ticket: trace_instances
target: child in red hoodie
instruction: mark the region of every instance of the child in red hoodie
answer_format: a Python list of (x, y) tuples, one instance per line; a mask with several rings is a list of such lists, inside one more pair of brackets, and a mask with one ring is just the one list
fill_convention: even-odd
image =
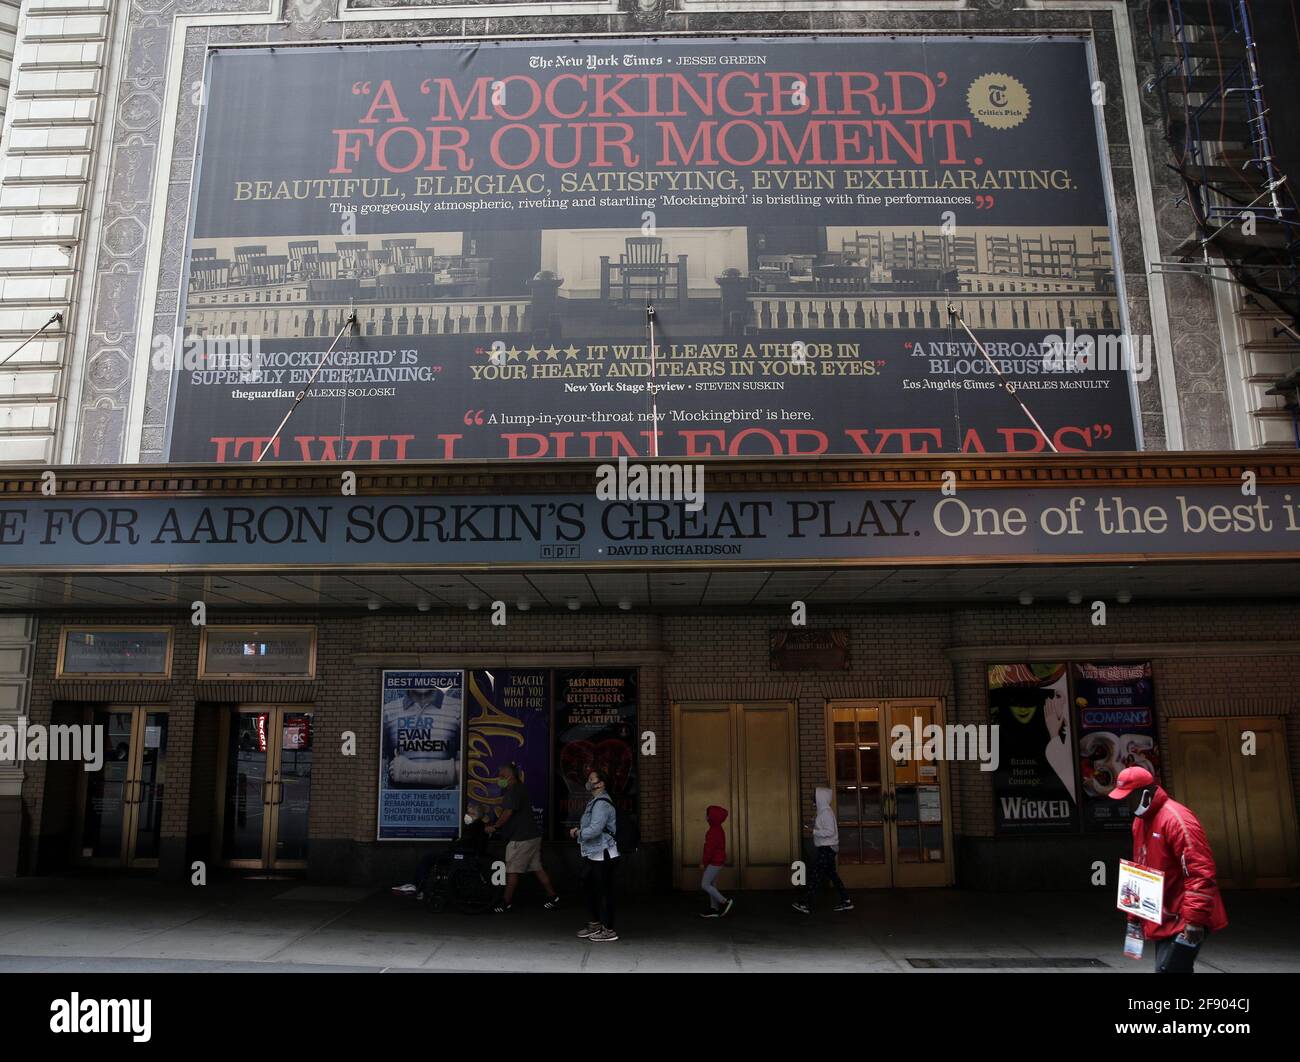
[(702, 871), (701, 889), (710, 897), (710, 910), (700, 916), (706, 918), (719, 918), (730, 912), (734, 901), (724, 896), (716, 887), (715, 883), (726, 861), (726, 840), (722, 824), (728, 816), (727, 809), (711, 804), (706, 810), (706, 818), (710, 826), (706, 833), (700, 867)]

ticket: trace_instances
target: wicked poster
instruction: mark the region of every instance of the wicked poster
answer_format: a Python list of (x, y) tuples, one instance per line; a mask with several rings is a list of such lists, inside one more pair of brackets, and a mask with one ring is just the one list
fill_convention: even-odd
[(1078, 803), (1075, 780), (1075, 748), (1071, 729), (1066, 664), (1031, 663), (1027, 664), (994, 664), (988, 666), (989, 723), (998, 726), (999, 766), (993, 774), (995, 829), (998, 834), (1041, 832), (1070, 832), (1078, 829)]
[[(1143, 351), (1110, 345), (1108, 357), (1053, 359), (1051, 336), (1101, 349), (1124, 332), (1087, 43), (1081, 39), (931, 36), (476, 42), (214, 50), (209, 61), (169, 428), (171, 461), (251, 462), (261, 456), (297, 394), (321, 371), (265, 460), (536, 459), (650, 454), (652, 416), (648, 383), (653, 363), (661, 456), (1042, 451), (1049, 445), (1000, 384), (999, 371), (1012, 381), (1057, 450), (1136, 449), (1129, 364)], [(650, 348), (647, 307), (655, 309), (656, 345)], [(974, 332), (990, 358), (977, 349), (950, 309)]]

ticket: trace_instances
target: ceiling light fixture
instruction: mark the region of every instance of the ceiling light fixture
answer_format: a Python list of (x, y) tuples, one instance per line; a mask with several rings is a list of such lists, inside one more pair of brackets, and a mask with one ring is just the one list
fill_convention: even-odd
[(1025, 606), (1032, 605), (1034, 598), (1030, 592), (1026, 591), (1022, 591), (1018, 596), (1019, 603)]
[(1129, 603), (1132, 599), (1132, 595), (1130, 591), (1126, 589), (1120, 589), (1116, 595), (1116, 600), (1118, 603), (1125, 604)]
[(631, 610), (632, 604), (630, 600), (626, 599), (622, 599), (618, 601), (618, 609), (625, 611)]

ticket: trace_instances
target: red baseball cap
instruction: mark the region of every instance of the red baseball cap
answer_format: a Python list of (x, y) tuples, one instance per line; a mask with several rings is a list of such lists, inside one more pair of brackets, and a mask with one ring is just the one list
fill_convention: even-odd
[(1133, 791), (1152, 785), (1155, 781), (1150, 771), (1138, 766), (1130, 766), (1121, 772), (1114, 787), (1108, 795), (1112, 799), (1123, 799)]

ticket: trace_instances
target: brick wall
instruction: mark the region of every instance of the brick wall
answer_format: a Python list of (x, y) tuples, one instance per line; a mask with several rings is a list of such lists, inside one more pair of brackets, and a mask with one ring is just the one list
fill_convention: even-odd
[[(370, 881), (409, 857), (413, 846), (375, 842), (380, 665), (356, 663), (357, 654), (438, 653), (666, 652), (666, 664), (640, 667), (640, 730), (656, 733), (657, 756), (641, 758), (642, 834), (647, 843), (671, 844), (672, 821), (670, 700), (789, 698), (798, 702), (800, 797), (810, 807), (813, 787), (827, 777), (825, 701), (845, 697), (941, 696), (951, 722), (986, 723), (985, 663), (1009, 658), (996, 647), (1030, 647), (1010, 659), (1045, 658), (1034, 646), (1108, 647), (1136, 643), (1240, 643), (1245, 646), (1283, 639), (1300, 627), (1300, 604), (1111, 605), (1108, 626), (1092, 627), (1087, 607), (906, 608), (815, 614), (809, 624), (849, 629), (851, 668), (833, 672), (770, 672), (767, 633), (789, 621), (787, 614), (511, 613), (506, 628), (492, 627), (486, 611), (460, 614), (309, 613), (223, 615), (213, 623), (316, 623), (319, 629), (318, 677), (312, 689), (316, 714), (310, 826), (313, 851), (334, 850), (327, 875)], [(220, 782), (214, 720), (221, 707), (195, 688), (199, 633), (186, 614), (44, 616), (40, 624), (31, 698), (31, 720), (48, 723), (59, 686), (53, 680), (60, 623), (173, 623), (176, 633), (173, 678), (164, 684), (106, 682), (77, 684), (78, 700), (166, 703), (171, 707), (164, 828), (165, 869), (178, 873), (183, 859), (204, 858), (216, 784)], [(1218, 714), (1248, 714), (1265, 704), (1286, 711), (1294, 790), (1300, 793), (1300, 696), (1294, 686), (1300, 654), (1243, 656), (1219, 654), (1154, 657), (1164, 763), (1169, 763), (1165, 706), (1203, 701)], [(29, 873), (39, 849), (48, 867), (66, 861), (77, 810), (70, 775), (30, 763), (22, 792), (29, 816)], [(991, 778), (974, 764), (955, 764), (949, 774), (957, 838), (991, 839), (993, 816)], [(340, 755), (346, 731), (356, 734), (356, 756)], [(264, 699), (271, 684), (257, 682), (248, 689)]]

